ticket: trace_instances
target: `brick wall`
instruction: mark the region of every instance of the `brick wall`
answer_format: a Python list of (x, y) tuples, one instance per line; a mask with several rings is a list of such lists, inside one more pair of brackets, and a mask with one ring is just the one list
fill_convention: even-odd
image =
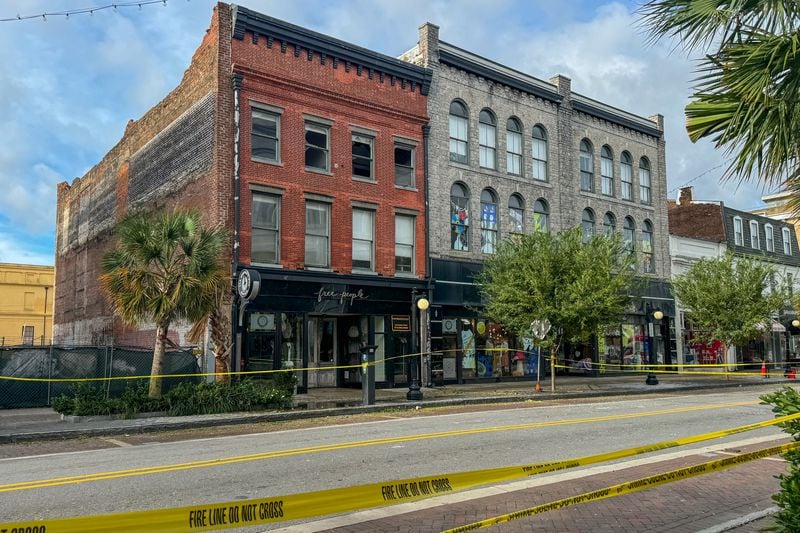
[[(425, 276), (424, 229), (425, 220), (422, 125), (427, 122), (426, 100), (417, 85), (412, 91), (411, 86), (334, 58), (305, 50), (296, 54), (292, 45), (283, 46), (277, 41), (269, 44), (266, 38), (255, 39), (248, 31), (243, 40), (232, 40), (232, 55), (235, 71), (242, 73), (244, 78), (240, 99), (241, 113), (240, 126), (241, 226), (241, 262), (250, 263), (252, 186), (264, 185), (282, 189), (280, 258), (283, 268), (304, 268), (305, 195), (309, 193), (332, 196), (331, 225), (331, 266), (333, 271), (346, 273), (352, 270), (352, 201), (359, 201), (377, 204), (375, 223), (375, 267), (378, 275), (394, 275), (394, 216), (396, 208), (415, 210), (417, 214), (416, 249), (416, 275)], [(280, 165), (251, 160), (251, 101), (281, 108)], [(305, 170), (304, 113), (332, 121), (330, 128), (330, 174)], [(352, 173), (351, 125), (375, 132), (374, 151), (375, 184), (354, 180)], [(415, 142), (416, 191), (395, 187), (394, 169), (394, 135)]]

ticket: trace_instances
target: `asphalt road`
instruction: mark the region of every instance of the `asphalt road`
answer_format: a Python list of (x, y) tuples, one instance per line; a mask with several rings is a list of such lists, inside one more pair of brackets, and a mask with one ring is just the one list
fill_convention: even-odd
[[(426, 475), (558, 460), (610, 451), (738, 426), (773, 418), (770, 407), (758, 404), (758, 395), (765, 391), (746, 390), (720, 393), (550, 406), (522, 406), (518, 408), (412, 418), (166, 443), (158, 443), (0, 460), (0, 522), (123, 512), (273, 496)], [(766, 428), (714, 441), (722, 442), (780, 433), (779, 428)], [(78, 482), (56, 478), (91, 474), (95, 477)], [(34, 481), (34, 488), (19, 490), (7, 485)], [(159, 473), (144, 474), (136, 469), (160, 467)], [(212, 460), (214, 465), (191, 466), (185, 463)], [(459, 436), (430, 434), (459, 430)], [(326, 445), (324, 452), (307, 448)], [(674, 453), (675, 449), (655, 453)]]

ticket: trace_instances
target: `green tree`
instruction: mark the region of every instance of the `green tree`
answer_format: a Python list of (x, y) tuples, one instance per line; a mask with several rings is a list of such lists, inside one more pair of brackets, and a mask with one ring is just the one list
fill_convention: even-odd
[(625, 248), (619, 235), (594, 235), (585, 243), (580, 228), (574, 228), (554, 235), (542, 232), (514, 236), (503, 241), (494, 256), (487, 260), (483, 270), (477, 280), (488, 302), (486, 312), (489, 317), (521, 336), (530, 336), (531, 322), (536, 319), (548, 319), (553, 326), (542, 344), (551, 348), (551, 355), (556, 353), (563, 340), (584, 340), (605, 326), (620, 322), (630, 301), (630, 295), (635, 276), (635, 259)]
[[(687, 130), (692, 142), (707, 137), (733, 158), (725, 176), (743, 180), (755, 178), (769, 185), (780, 183), (800, 194), (800, 168), (797, 163), (800, 149), (800, 2), (777, 0), (651, 0), (640, 8), (641, 20), (655, 41), (663, 37), (678, 38), (687, 51), (701, 51), (705, 53), (698, 66), (695, 92), (686, 108)], [(800, 197), (796, 195), (795, 208), (800, 207)]]
[(160, 213), (133, 212), (124, 217), (116, 227), (118, 246), (103, 257), (100, 282), (115, 312), (125, 321), (132, 324), (150, 322), (156, 325), (156, 335), (148, 396), (155, 398), (160, 397), (162, 371), (169, 328), (173, 321), (184, 319), (191, 321), (204, 320), (219, 302), (219, 297), (231, 283), (220, 258), (227, 241), (227, 232), (220, 228), (207, 229), (201, 224), (199, 213), (192, 211), (173, 210)]
[(734, 256), (731, 252), (720, 258), (703, 259), (693, 264), (690, 269), (673, 280), (673, 287), (676, 298), (695, 328), (698, 339), (704, 342), (719, 340), (727, 346), (744, 343), (763, 334), (764, 328), (770, 328), (771, 321), (784, 307), (789, 299), (788, 288), (780, 278), (774, 265), (747, 256)]

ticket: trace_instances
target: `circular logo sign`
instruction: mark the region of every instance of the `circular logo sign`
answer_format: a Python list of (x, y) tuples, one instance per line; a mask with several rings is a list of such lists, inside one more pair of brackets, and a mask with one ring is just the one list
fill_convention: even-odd
[(249, 270), (245, 270), (240, 271), (238, 278), (238, 293), (241, 298), (247, 299), (250, 294), (252, 290), (252, 279)]

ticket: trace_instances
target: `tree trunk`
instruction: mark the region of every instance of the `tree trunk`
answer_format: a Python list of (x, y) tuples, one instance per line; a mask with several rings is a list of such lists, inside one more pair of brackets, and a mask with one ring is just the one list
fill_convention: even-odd
[(226, 383), (230, 383), (230, 357), (232, 344), (230, 339), (229, 328), (229, 322), (219, 306), (217, 306), (210, 315), (209, 320), (215, 365), (215, 374), (222, 374), (215, 376), (215, 380)]
[(165, 357), (165, 352), (167, 336), (168, 332), (169, 322), (165, 322), (157, 325), (156, 338), (153, 355), (153, 360), (148, 394), (150, 398), (160, 398), (162, 394), (162, 380), (161, 376), (163, 371), (163, 365)]

